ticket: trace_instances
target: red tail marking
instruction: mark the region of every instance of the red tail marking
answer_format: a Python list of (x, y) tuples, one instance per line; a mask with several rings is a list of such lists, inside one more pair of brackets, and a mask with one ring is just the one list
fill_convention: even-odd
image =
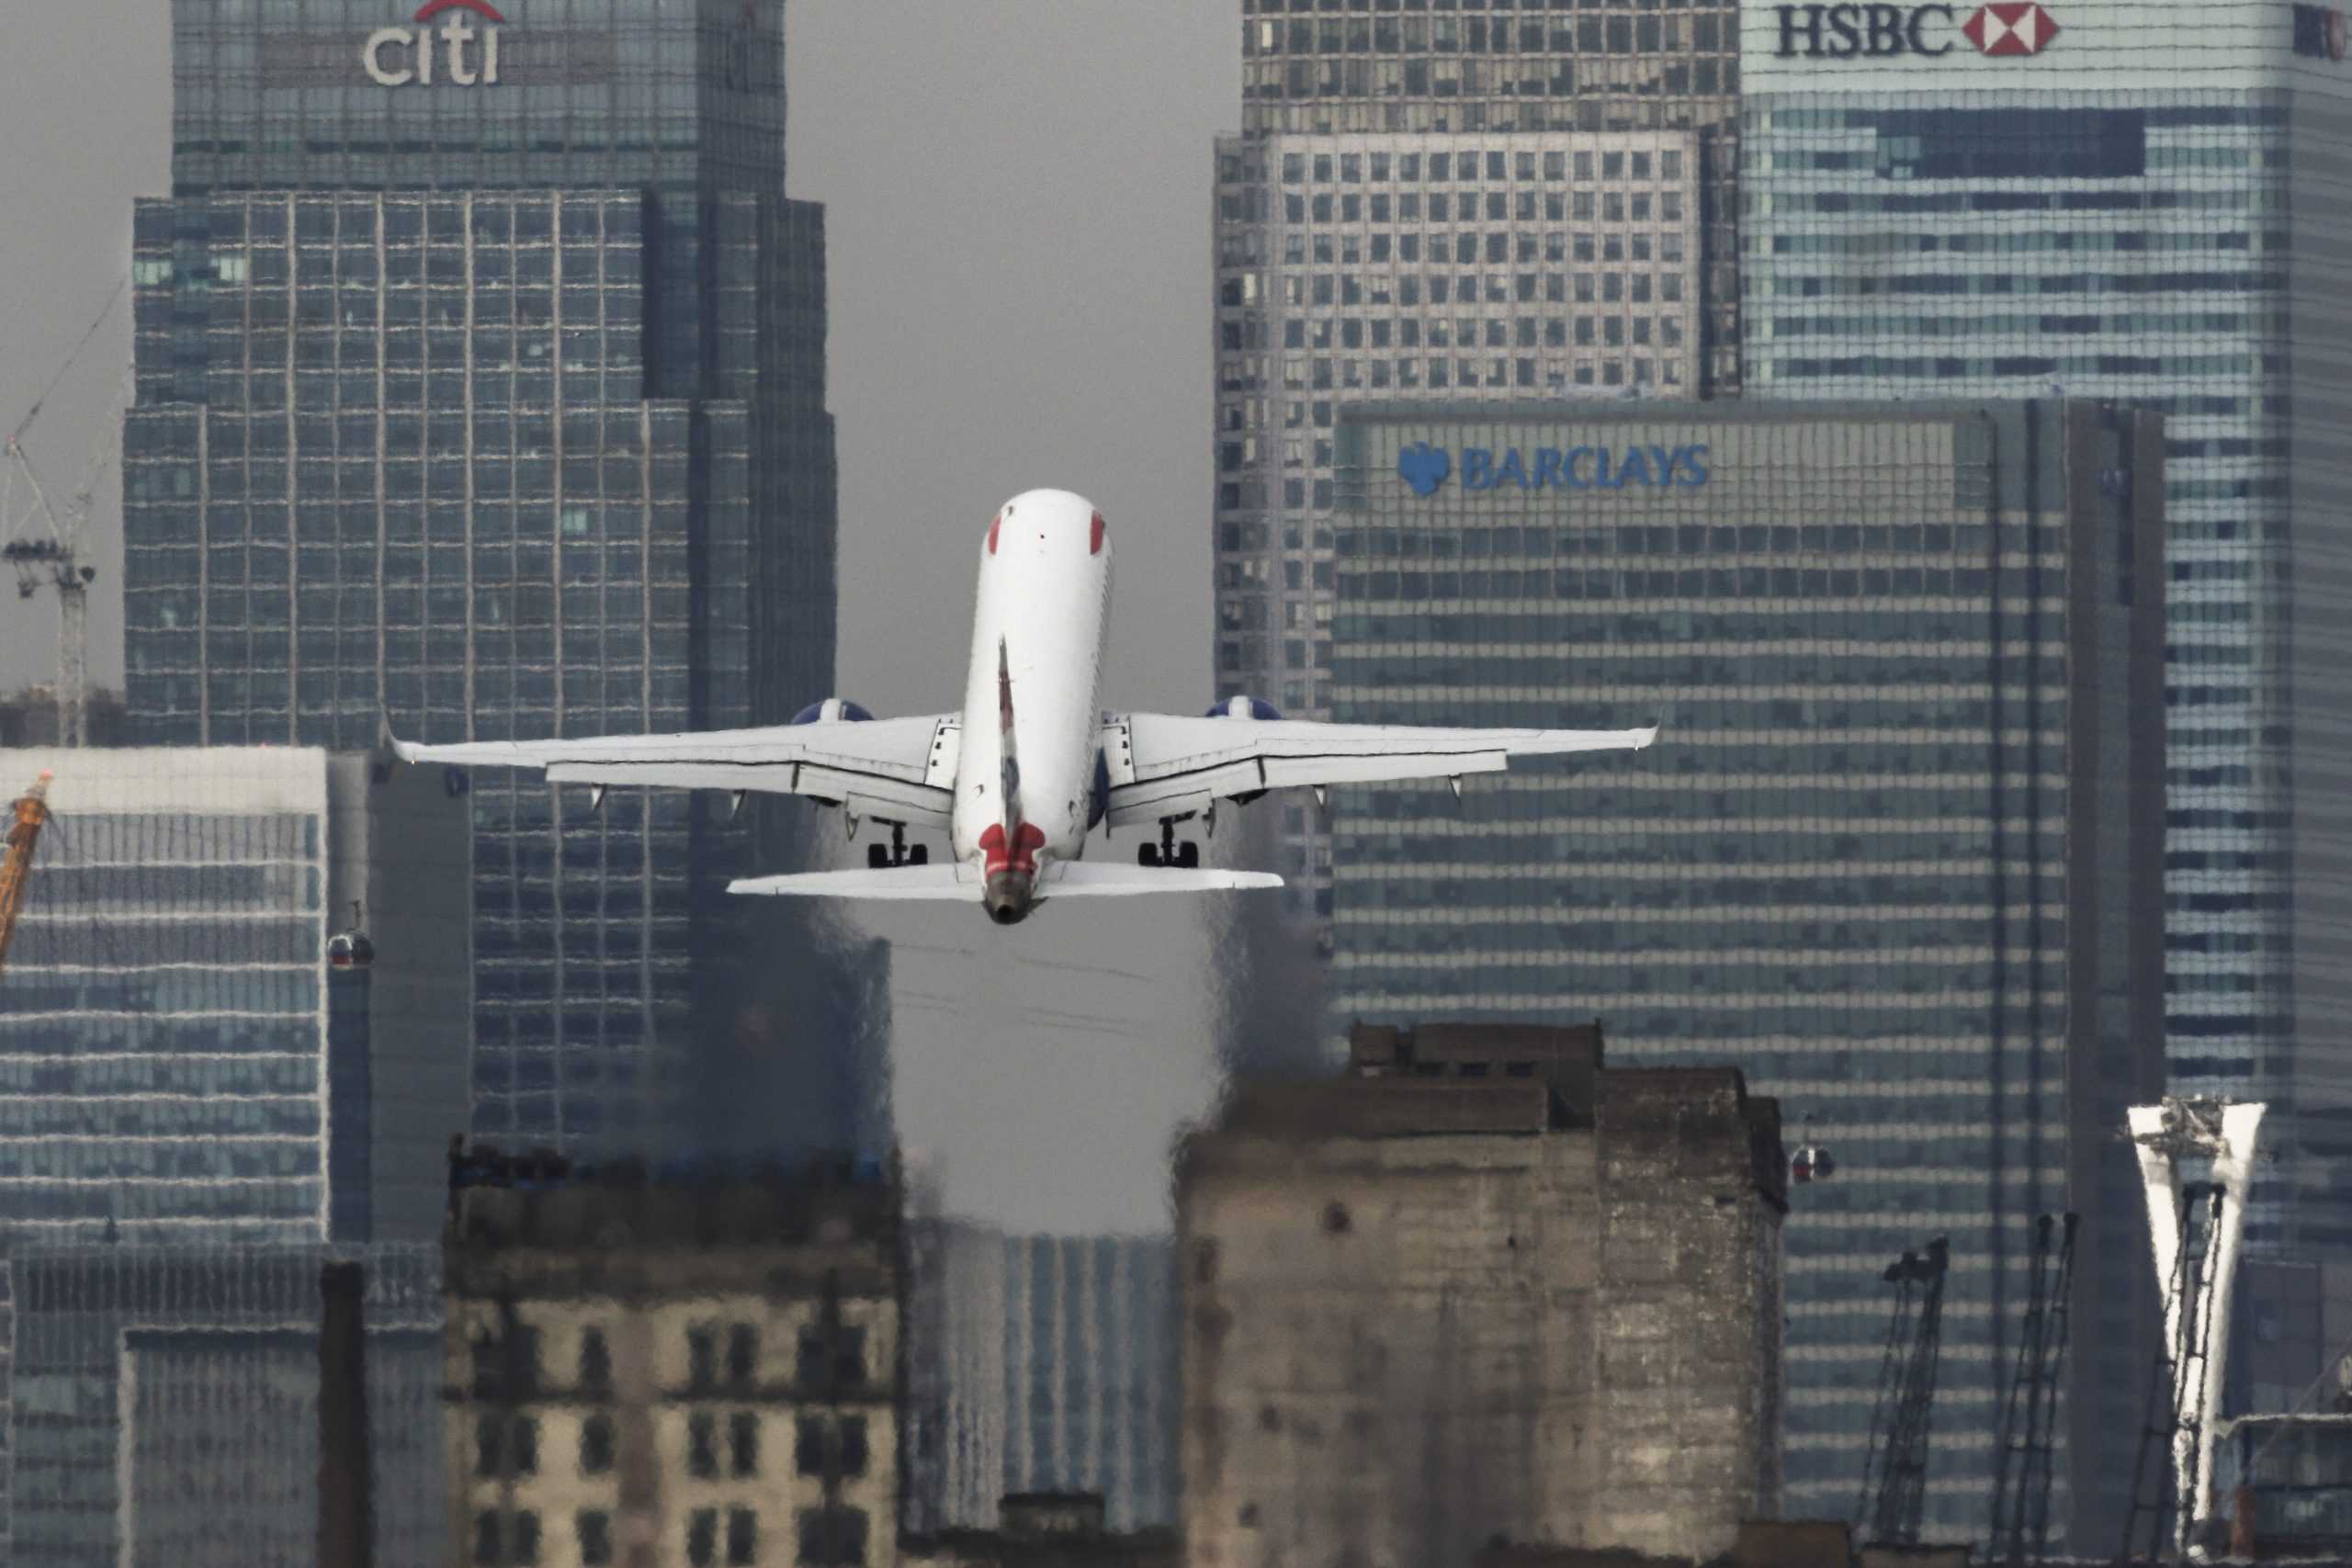
[(1000, 825), (991, 825), (980, 834), (977, 844), (984, 851), (986, 873), (992, 874), (1009, 869), (1034, 875), (1036, 870), (1035, 852), (1044, 847), (1046, 840), (1043, 831), (1032, 824), (1023, 822), (1017, 825), (1009, 850), (1005, 829)]
[(991, 522), (987, 536), (987, 553), (992, 557), (997, 551), (1001, 517), (1001, 513)]
[(448, 10), (463, 8), (474, 11), (492, 22), (504, 24), (505, 18), (484, 0), (427, 0), (413, 19), (421, 25)]
[(1099, 555), (1102, 549), (1106, 534), (1106, 525), (1101, 513), (1097, 511), (1091, 516), (1090, 555)]

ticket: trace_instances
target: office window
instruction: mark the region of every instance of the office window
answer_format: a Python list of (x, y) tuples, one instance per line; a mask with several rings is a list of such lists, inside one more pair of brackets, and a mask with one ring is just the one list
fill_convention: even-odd
[(576, 1516), (575, 1526), (581, 1562), (584, 1568), (605, 1568), (614, 1562), (609, 1514), (602, 1511), (582, 1511)]
[(757, 1476), (759, 1468), (760, 1437), (760, 1419), (756, 1414), (738, 1411), (729, 1417), (729, 1451), (731, 1474), (740, 1478)]

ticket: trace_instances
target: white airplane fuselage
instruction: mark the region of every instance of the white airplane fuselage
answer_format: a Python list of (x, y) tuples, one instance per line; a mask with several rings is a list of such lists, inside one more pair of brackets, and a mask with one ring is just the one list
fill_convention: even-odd
[(1040, 869), (1050, 861), (1078, 859), (1103, 805), (1098, 786), (1102, 660), (1108, 636), (1113, 554), (1107, 528), (1091, 502), (1068, 491), (1040, 489), (1007, 501), (983, 539), (950, 835), (954, 857), (983, 866), (986, 910), (1000, 924), (1016, 923), (1029, 913)]

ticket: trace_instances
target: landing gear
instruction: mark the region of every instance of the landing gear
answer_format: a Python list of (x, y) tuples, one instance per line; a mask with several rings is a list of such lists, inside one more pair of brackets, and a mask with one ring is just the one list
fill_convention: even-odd
[(1197, 842), (1186, 840), (1180, 844), (1175, 839), (1175, 825), (1179, 818), (1162, 818), (1160, 840), (1157, 845), (1148, 842), (1138, 846), (1137, 860), (1141, 866), (1194, 869), (1200, 865), (1200, 850)]
[(869, 844), (867, 852), (869, 868), (878, 870), (906, 865), (920, 866), (928, 864), (928, 846), (922, 844), (909, 846), (905, 840), (904, 824), (892, 824), (891, 841), (888, 846), (878, 843)]

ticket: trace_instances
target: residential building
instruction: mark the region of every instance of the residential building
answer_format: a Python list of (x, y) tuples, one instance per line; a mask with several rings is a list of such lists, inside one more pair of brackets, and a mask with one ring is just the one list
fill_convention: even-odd
[[(1336, 411), (1367, 399), (1441, 393), (1453, 398), (1702, 396), (1736, 387), (1737, 295), (1730, 181), (1736, 164), (1736, 7), (1716, 4), (1647, 12), (1463, 6), (1425, 15), (1359, 4), (1308, 16), (1276, 0), (1245, 0), (1241, 131), (1216, 143), (1216, 681), (1218, 699), (1246, 692), (1296, 717), (1329, 717)], [(1283, 863), (1295, 911), (1329, 912), (1329, 841), (1302, 813), (1282, 819)]]
[(1849, 51), (1804, 6), (1750, 7), (1742, 29), (1744, 385), (1771, 399), (2097, 397), (2163, 412), (2166, 422), (2165, 1066), (2171, 1091), (2267, 1101), (2278, 1153), (2251, 1196), (2248, 1257), (2325, 1262), (2352, 1246), (2352, 1051), (2341, 1024), (2352, 1002), (2352, 702), (2341, 677), (2352, 568), (2352, 73), (2340, 5), (2278, 4), (2228, 17), (2184, 1), (2053, 0), (2026, 7), (1914, 11), (1903, 33)]
[[(384, 729), (435, 741), (779, 724), (831, 689), (835, 612), (832, 432), (824, 406), (822, 209), (785, 198), (782, 9), (726, 0), (546, 0), (510, 18), (463, 4), (416, 25), (382, 0), (321, 0), (296, 12), (230, 0), (174, 0), (173, 194), (140, 203), (133, 220), (135, 404), (124, 437), (128, 702), (141, 736), (153, 743), (373, 746)], [(471, 776), (476, 1129), (552, 1146), (698, 1145), (693, 1044), (731, 1041), (847, 963), (820, 919), (725, 897), (729, 877), (797, 859), (801, 807), (763, 801), (741, 815), (676, 791), (593, 795), (492, 769)], [(873, 1043), (817, 1019), (795, 1041), (805, 1058), (870, 1055)], [(840, 1125), (809, 1141), (838, 1147), (856, 1134)]]
[(726, 1165), (578, 1167), (477, 1156), (455, 1167), (445, 1253), (449, 1522), (445, 1551), (469, 1565), (537, 1562), (663, 1568), (783, 1562), (888, 1566), (898, 1562), (901, 1267), (899, 1193), (894, 1181), (842, 1165), (801, 1169)]
[(1214, 1124), (1183, 1140), (1176, 1185), (1182, 1282), (1183, 1542), (1195, 1568), (1318, 1562), (1461, 1562), (1491, 1539), (1711, 1559), (1733, 1542), (1741, 1520), (1781, 1512), (1781, 1247), (1786, 1175), (1775, 1103), (1748, 1095), (1736, 1068), (1617, 1068), (1603, 1062), (1600, 1028), (1423, 1023), (1408, 1031), (1363, 1025), (1351, 1032), (1351, 1067), (1340, 1077), (1240, 1084)]
[(2142, 1192), (2122, 1129), (2124, 1109), (2160, 1089), (2164, 464), (2160, 417), (2093, 401), (1783, 405), (1747, 400), (1705, 404), (1365, 407), (1343, 417), (1334, 714), (1348, 721), (1663, 728), (1650, 749), (1530, 764), (1464, 786), (1376, 785), (1333, 792), (1337, 878), (1331, 1023), (1486, 1019), (1540, 1023), (1603, 1013), (1621, 1062), (1735, 1062), (1837, 1166), (1834, 1179), (1803, 1187), (1790, 1219), (1786, 1505), (1790, 1517), (1847, 1518), (1860, 1490), (1891, 1303), (1884, 1266), (1941, 1235), (1951, 1246), (1924, 1514), (1930, 1540), (1984, 1539), (1996, 1441), (2030, 1292), (2036, 1217), (2069, 1208), (2083, 1214), (2054, 1517), (2104, 1517), (2127, 1481), (2155, 1342)]

